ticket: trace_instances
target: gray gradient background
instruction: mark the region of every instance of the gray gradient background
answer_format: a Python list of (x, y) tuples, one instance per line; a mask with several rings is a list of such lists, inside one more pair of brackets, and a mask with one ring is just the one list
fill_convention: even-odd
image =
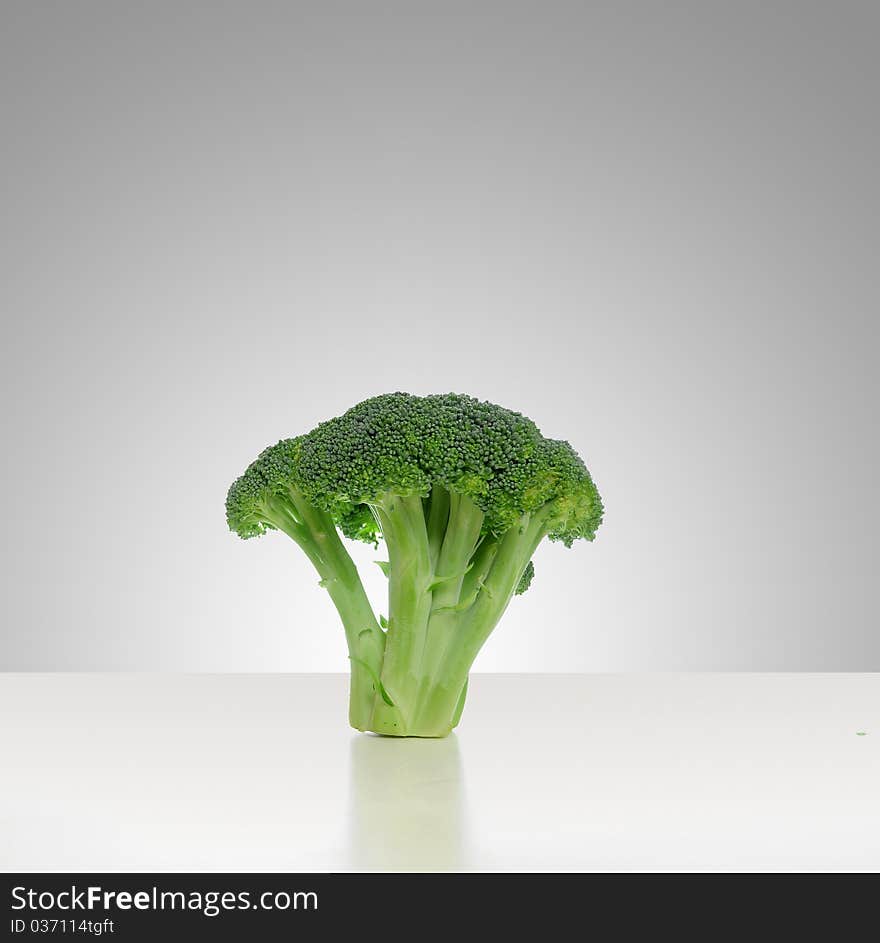
[(585, 456), (607, 501), (607, 521), (594, 545), (539, 550), (534, 588), (514, 605), (476, 664), (481, 670), (879, 670), (876, 622), (878, 211), (878, 5), (874, 3), (356, 3), (4, 3), (0, 33), (0, 120), (2, 124), (2, 422), (4, 507), (2, 669), (141, 669), (339, 671), (346, 665), (343, 637), (304, 557), (279, 536), (243, 543), (226, 533), (222, 505), (228, 483), (266, 443), (302, 431), (374, 392), (464, 390), (525, 411), (551, 436), (568, 438)]

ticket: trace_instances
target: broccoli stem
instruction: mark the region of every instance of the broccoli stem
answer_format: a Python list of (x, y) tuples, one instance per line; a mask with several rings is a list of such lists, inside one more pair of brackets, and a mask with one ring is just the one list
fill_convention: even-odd
[(385, 635), (380, 628), (353, 561), (343, 545), (330, 515), (308, 503), (296, 489), (290, 488), (289, 496), (275, 496), (266, 509), (266, 515), (273, 525), (291, 537), (307, 555), (321, 578), (320, 585), (326, 589), (340, 616), (345, 633), (351, 664), (351, 681), (349, 705), (349, 721), (355, 729), (368, 730), (372, 721), (376, 688), (375, 679), (381, 670), (385, 645)]
[(467, 679), (461, 691), (457, 705), (453, 714), (452, 727), (455, 728), (458, 724), (462, 715), (466, 700), (468, 688), (468, 681)]
[(448, 525), (437, 557), (433, 586), (431, 611), (426, 628), (422, 658), (416, 668), (419, 685), (413, 707), (413, 724), (419, 725), (437, 684), (438, 670), (450, 645), (454, 643), (462, 620), (458, 606), (462, 603), (461, 592), (463, 583), (480, 536), (484, 518), (483, 512), (467, 498), (452, 493), (449, 499)]
[(372, 507), (380, 524), (389, 554), (389, 618), (381, 680), (388, 695), (406, 719), (418, 685), (417, 666), (422, 656), (427, 625), (431, 609), (430, 585), (433, 573), (427, 529), (422, 501), (418, 495), (405, 497), (394, 495)]
[(436, 485), (429, 497), (391, 495), (371, 505), (389, 552), (389, 614), (387, 634), (379, 627), (354, 563), (343, 545), (330, 514), (308, 503), (295, 488), (266, 500), (265, 518), (293, 539), (312, 561), (343, 622), (351, 663), (350, 724), (357, 729), (395, 736), (445, 737), (457, 724), (464, 706), (469, 670), (483, 643), (502, 616), (538, 543), (547, 533), (547, 512), (528, 513), (500, 537), (484, 533), (484, 513), (469, 499)]
[(458, 722), (464, 707), (469, 669), (480, 648), (501, 617), (538, 543), (546, 533), (546, 514), (527, 514), (500, 538), (483, 534), (484, 515), (469, 498), (435, 487), (428, 498), (391, 496), (372, 506), (389, 552), (389, 626), (381, 673), (369, 729), (381, 734), (433, 737), (445, 737)]
[(548, 509), (541, 509), (534, 513), (523, 515), (518, 525), (512, 528), (501, 537), (476, 599), (463, 615), (454, 645), (450, 646), (438, 670), (438, 675), (444, 677), (453, 687), (466, 685), (469, 670), (482, 646), (503, 615), (535, 550), (547, 532)]
[(436, 484), (424, 504), (424, 510), (431, 563), (435, 566), (446, 533), (450, 512), (450, 491)]

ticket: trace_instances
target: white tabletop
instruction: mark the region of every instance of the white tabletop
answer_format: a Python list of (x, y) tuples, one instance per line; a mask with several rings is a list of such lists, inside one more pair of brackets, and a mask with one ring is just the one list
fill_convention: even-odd
[(123, 871), (555, 870), (598, 871), (880, 870), (880, 674), (474, 675), (460, 731), (446, 740), (396, 740), (357, 734), (346, 726), (346, 678), (340, 675), (78, 675), (0, 674), (0, 870)]

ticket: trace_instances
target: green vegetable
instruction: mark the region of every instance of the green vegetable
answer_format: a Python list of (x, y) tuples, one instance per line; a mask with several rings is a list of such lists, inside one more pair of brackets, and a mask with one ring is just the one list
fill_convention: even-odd
[[(351, 666), (350, 722), (356, 729), (389, 735), (443, 737), (457, 724), (463, 708), (469, 670), (479, 650), (515, 594), (527, 591), (534, 574), (532, 555), (545, 536), (570, 546), (575, 539), (592, 540), (602, 518), (602, 503), (585, 465), (567, 442), (545, 439), (532, 421), (517, 413), (459, 394), (420, 397), (395, 392), (370, 399), (301, 437), (283, 440), (262, 452), (229, 490), (226, 507), (229, 528), (244, 539), (278, 529), (293, 539), (311, 560), (340, 615), (346, 635)], [(346, 537), (386, 546), (388, 561), (377, 561), (388, 579), (388, 618), (377, 620), (339, 532)]]

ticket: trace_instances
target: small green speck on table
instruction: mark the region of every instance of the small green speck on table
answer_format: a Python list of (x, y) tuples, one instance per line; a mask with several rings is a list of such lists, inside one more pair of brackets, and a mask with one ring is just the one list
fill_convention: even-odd
[(858, 736), (863, 737), (867, 735), (867, 731), (857, 731), (856, 734)]

